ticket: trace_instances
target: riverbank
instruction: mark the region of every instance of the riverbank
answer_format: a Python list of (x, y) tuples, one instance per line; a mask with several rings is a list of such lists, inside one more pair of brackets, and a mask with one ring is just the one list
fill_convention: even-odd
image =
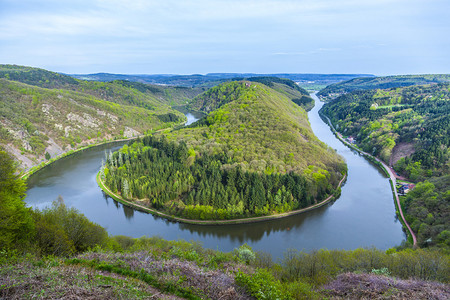
[(128, 141), (136, 139), (142, 137), (146, 136), (144, 135), (140, 135), (134, 137), (123, 139), (103, 141), (104, 142), (90, 144), (77, 149), (73, 149), (63, 153), (62, 154), (50, 159), (50, 160), (43, 162), (42, 162), (38, 165), (34, 166), (25, 172), (21, 174), (20, 173), (20, 178), (25, 180), (25, 181), (32, 175), (47, 166), (63, 158), (67, 157), (71, 155), (91, 148), (100, 146), (108, 144)]
[(395, 201), (394, 201), (397, 211), (397, 215), (400, 215), (400, 220), (404, 228), (406, 228), (408, 232), (408, 240), (413, 243), (413, 247), (417, 247), (417, 239), (415, 234), (406, 220), (404, 216), (399, 197), (396, 188), (396, 177), (394, 173), (389, 166), (386, 165), (383, 161), (378, 158), (373, 156), (368, 153), (361, 150), (355, 146), (346, 141), (338, 131), (336, 130), (328, 117), (322, 113), (319, 112), (319, 115), (323, 118), (325, 118), (332, 131), (335, 135), (342, 143), (351, 148), (357, 151), (361, 154), (366, 158), (378, 165), (385, 173), (389, 177), (391, 188)]
[(187, 219), (163, 213), (159, 211), (125, 199), (119, 195), (111, 191), (103, 182), (100, 176), (100, 172), (98, 172), (96, 176), (96, 180), (99, 186), (103, 191), (106, 194), (115, 200), (125, 205), (141, 211), (145, 212), (174, 221), (187, 224), (202, 225), (214, 225), (237, 224), (242, 224), (253, 223), (272, 220), (283, 218), (294, 215), (303, 213), (321, 207), (330, 202), (335, 198), (339, 197), (341, 187), (347, 177), (345, 173), (336, 188), (335, 194), (331, 195), (324, 200), (314, 205), (301, 209), (284, 213), (277, 214), (266, 216), (243, 218), (239, 219), (221, 220), (203, 220)]
[[(73, 149), (63, 153), (62, 154), (47, 161), (42, 162), (38, 165), (34, 166), (25, 172), (20, 174), (20, 178), (26, 180), (32, 175), (47, 166), (63, 158), (67, 157), (71, 155), (91, 148), (100, 146), (108, 144), (115, 143), (124, 142), (134, 140), (146, 136), (147, 134), (143, 134), (141, 135), (135, 136), (128, 138), (113, 140), (103, 141), (99, 143), (95, 143), (91, 144), (75, 149)], [(153, 134), (157, 132), (161, 132), (162, 131), (171, 129), (171, 127), (167, 128), (162, 128), (149, 133), (148, 134)]]

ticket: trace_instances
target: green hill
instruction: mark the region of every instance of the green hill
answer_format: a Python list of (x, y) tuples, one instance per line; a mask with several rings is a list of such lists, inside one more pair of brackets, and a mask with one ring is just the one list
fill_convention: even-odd
[(431, 74), (427, 75), (404, 75), (380, 77), (365, 77), (357, 78), (342, 82), (329, 85), (317, 94), (320, 99), (327, 101), (335, 98), (341, 95), (354, 91), (359, 90), (382, 89), (403, 87), (415, 85), (420, 85), (436, 83), (450, 82), (450, 75), (446, 74)]
[(314, 106), (314, 100), (310, 97), (308, 92), (293, 81), (288, 79), (281, 78), (275, 77), (252, 77), (245, 79), (253, 82), (259, 82), (264, 84), (280, 93), (284, 94), (286, 96), (298, 105), (302, 107), (307, 111), (311, 110)]
[(184, 105), (191, 99), (205, 90), (205, 88), (171, 87), (166, 86), (145, 84), (137, 82), (132, 82), (124, 80), (117, 80), (109, 82), (89, 81), (76, 79), (67, 75), (57, 73), (37, 68), (13, 65), (0, 65), (0, 78), (16, 81), (44, 88), (73, 90), (91, 95), (104, 100), (121, 104), (132, 105), (154, 110), (158, 110), (165, 106), (180, 105)]
[(106, 101), (87, 94), (64, 89), (52, 89), (42, 88), (0, 78), (0, 143), (22, 163), (24, 168), (28, 168), (42, 161), (76, 148), (80, 146), (116, 138), (139, 135), (147, 131), (167, 127), (184, 120), (184, 116), (180, 113), (171, 109), (166, 105), (161, 105), (150, 110), (142, 107), (115, 103)]
[(263, 215), (303, 208), (314, 204), (333, 194), (346, 168), (342, 158), (315, 137), (310, 127), (305, 110), (280, 93), (260, 83), (241, 81), (225, 83), (213, 88), (195, 99), (191, 106), (206, 112), (213, 111), (206, 117), (186, 128), (175, 130), (160, 137), (148, 137), (109, 156), (107, 164), (101, 175), (111, 190), (130, 200), (140, 199), (139, 203), (186, 218), (219, 219)]
[[(225, 148), (235, 152), (232, 156), (248, 163), (255, 159), (266, 159), (278, 167), (267, 165), (269, 169), (273, 167), (276, 172), (302, 171), (310, 164), (317, 161), (316, 165), (322, 168), (333, 168), (338, 160), (334, 153), (329, 153), (327, 146), (315, 137), (310, 127), (305, 110), (294, 103), (286, 96), (265, 85), (246, 81), (224, 83), (211, 89), (194, 99), (190, 107), (194, 109), (210, 114), (203, 119), (191, 125), (192, 128), (175, 131), (169, 136), (170, 141), (180, 137), (193, 147), (215, 142), (217, 148)], [(292, 151), (294, 155), (293, 159), (286, 159)], [(195, 142), (191, 136), (199, 139)]]
[(0, 65), (0, 78), (4, 78), (9, 80), (16, 81), (28, 84), (45, 88), (59, 88), (70, 87), (79, 83), (79, 80), (73, 78), (69, 76), (37, 68), (15, 65)]
[[(190, 109), (207, 113), (212, 111), (227, 103), (235, 100), (240, 96), (241, 90), (238, 86), (223, 84), (221, 85), (210, 89), (204, 93), (191, 100), (191, 102), (188, 106)], [(247, 85), (251, 86), (250, 82), (259, 82), (282, 94), (293, 101), (295, 103), (308, 111), (314, 107), (314, 100), (310, 97), (308, 92), (289, 79), (285, 79), (274, 77), (253, 77), (246, 79)]]
[(321, 112), (328, 116), (339, 131), (346, 136), (354, 137), (358, 146), (368, 153), (378, 156), (388, 164), (394, 166), (395, 170), (412, 181), (418, 182), (415, 188), (402, 198), (402, 206), (407, 214), (407, 220), (417, 235), (420, 246), (438, 246), (450, 249), (449, 203), (450, 143), (450, 84), (445, 82), (440, 84), (420, 85), (382, 90), (356, 91), (339, 97), (324, 105)]

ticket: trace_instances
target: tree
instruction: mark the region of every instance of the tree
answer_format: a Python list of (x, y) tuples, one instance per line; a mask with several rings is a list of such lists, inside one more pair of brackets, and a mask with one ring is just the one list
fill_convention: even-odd
[(34, 224), (31, 215), (30, 209), (25, 206), (24, 200), (26, 188), (25, 182), (16, 175), (16, 169), (12, 158), (4, 150), (0, 148), (0, 249), (8, 249), (19, 246), (26, 243), (32, 235), (34, 230)]
[(68, 255), (83, 252), (98, 245), (103, 245), (107, 242), (108, 235), (105, 229), (99, 225), (90, 221), (82, 214), (74, 208), (69, 208), (65, 205), (61, 195), (57, 201), (53, 202), (52, 207), (44, 209), (43, 211), (35, 210), (33, 216), (36, 223), (36, 233), (35, 240), (42, 254), (63, 255)]

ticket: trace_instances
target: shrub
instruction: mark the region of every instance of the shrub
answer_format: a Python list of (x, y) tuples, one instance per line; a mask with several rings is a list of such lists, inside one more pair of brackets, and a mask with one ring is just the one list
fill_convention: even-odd
[(243, 262), (247, 264), (248, 264), (254, 261), (256, 257), (251, 248), (246, 244), (245, 244), (236, 249), (235, 248), (237, 258)]
[(384, 267), (380, 269), (372, 269), (371, 273), (377, 275), (390, 276), (391, 273), (389, 272), (388, 268)]
[(56, 201), (54, 201), (51, 208), (44, 209), (43, 211), (36, 210), (33, 215), (37, 226), (36, 235), (36, 241), (40, 249), (43, 254), (66, 255), (72, 253), (80, 253), (85, 251), (98, 245), (105, 245), (108, 240), (108, 235), (105, 229), (99, 225), (92, 222), (74, 208), (67, 208), (64, 203), (61, 197)]
[(236, 274), (235, 280), (237, 284), (244, 287), (250, 294), (258, 299), (283, 299), (282, 286), (279, 280), (275, 279), (271, 272), (266, 269), (257, 269), (254, 274), (246, 274), (240, 271)]

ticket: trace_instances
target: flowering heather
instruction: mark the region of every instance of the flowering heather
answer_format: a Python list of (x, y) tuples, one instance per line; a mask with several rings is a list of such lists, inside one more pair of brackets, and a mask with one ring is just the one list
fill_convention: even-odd
[(450, 299), (450, 285), (446, 284), (416, 280), (402, 280), (384, 276), (371, 274), (364, 274), (346, 273), (340, 275), (332, 282), (322, 287), (322, 290), (333, 299), (420, 299), (431, 299), (442, 300)]
[[(166, 283), (170, 282), (175, 283), (179, 286), (192, 289), (196, 294), (206, 298), (217, 299), (248, 299), (245, 293), (234, 282), (234, 276), (228, 270), (218, 269), (212, 269), (199, 265), (192, 261), (182, 260), (175, 256), (164, 259), (154, 256), (146, 251), (140, 251), (129, 253), (86, 253), (79, 256), (80, 259), (92, 261), (97, 261), (125, 268), (139, 272), (143, 271), (154, 276), (162, 283)], [(233, 271), (234, 267), (229, 270)]]

